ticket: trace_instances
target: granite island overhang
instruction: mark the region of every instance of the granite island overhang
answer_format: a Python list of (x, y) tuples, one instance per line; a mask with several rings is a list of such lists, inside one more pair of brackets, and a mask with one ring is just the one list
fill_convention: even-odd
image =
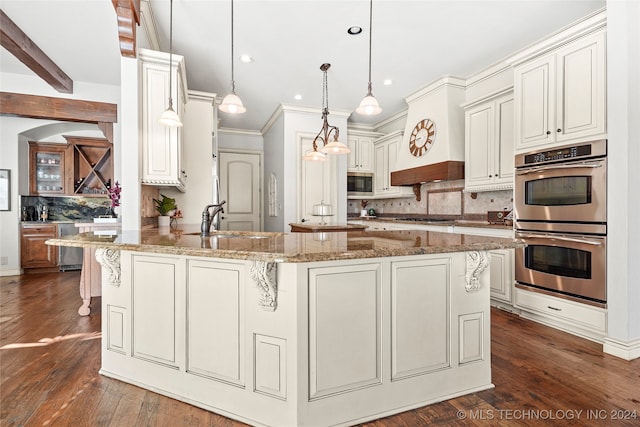
[(218, 232), (201, 239), (196, 226), (177, 229), (154, 229), (101, 237), (87, 233), (64, 239), (50, 239), (49, 244), (99, 248), (95, 253), (103, 268), (102, 313), (102, 364), (100, 373), (253, 425), (284, 426), (314, 426), (351, 425), (492, 387), (491, 378), (488, 250), (522, 247), (524, 243), (509, 239), (410, 230), (307, 233)]

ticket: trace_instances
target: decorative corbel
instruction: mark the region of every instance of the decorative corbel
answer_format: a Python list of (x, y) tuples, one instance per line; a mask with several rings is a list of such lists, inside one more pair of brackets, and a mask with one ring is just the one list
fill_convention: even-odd
[(421, 201), (421, 185), (419, 182), (418, 184), (414, 184), (412, 188), (413, 188), (413, 192), (416, 198), (416, 201)]
[(472, 292), (480, 290), (480, 282), (479, 278), (481, 274), (489, 265), (489, 257), (487, 251), (471, 251), (465, 253), (466, 261), (465, 288), (467, 292)]
[(95, 257), (102, 267), (108, 271), (109, 275), (108, 280), (110, 285), (117, 287), (119, 287), (121, 283), (120, 253), (119, 250), (98, 248), (95, 252)]
[(274, 262), (254, 261), (250, 269), (251, 275), (256, 284), (260, 290), (261, 294), (258, 303), (264, 310), (271, 311), (275, 311), (277, 307), (277, 293), (276, 270), (276, 263)]

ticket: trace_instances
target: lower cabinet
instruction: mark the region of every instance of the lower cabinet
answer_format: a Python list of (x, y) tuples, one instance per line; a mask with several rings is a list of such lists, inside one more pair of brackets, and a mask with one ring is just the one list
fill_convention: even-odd
[(46, 245), (45, 241), (49, 239), (57, 237), (57, 225), (50, 223), (23, 223), (21, 226), (21, 267), (24, 269), (45, 269), (58, 270), (58, 247)]
[(537, 292), (529, 291), (518, 286), (514, 288), (514, 305), (520, 312), (520, 316), (597, 342), (603, 342), (606, 335), (607, 326), (606, 319), (606, 309), (548, 295)]

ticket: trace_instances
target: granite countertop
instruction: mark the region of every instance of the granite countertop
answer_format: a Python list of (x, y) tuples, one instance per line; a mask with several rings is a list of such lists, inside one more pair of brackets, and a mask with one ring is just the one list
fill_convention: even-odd
[(316, 231), (320, 232), (325, 231), (341, 230), (346, 231), (361, 230), (368, 227), (366, 225), (348, 224), (326, 224), (312, 223), (306, 222), (304, 223), (290, 223), (289, 225), (292, 227), (303, 228), (312, 231)]
[(199, 225), (182, 225), (174, 229), (152, 229), (128, 231), (122, 231), (115, 235), (96, 235), (92, 233), (82, 233), (64, 238), (49, 239), (45, 242), (49, 245), (104, 248), (145, 252), (233, 259), (285, 262), (307, 262), (441, 253), (514, 248), (524, 246), (523, 242), (511, 239), (413, 230), (383, 231), (354, 231), (350, 232), (296, 233), (244, 232), (223, 231), (214, 233), (209, 237), (201, 238), (199, 234)]
[(347, 219), (353, 221), (362, 220), (366, 222), (373, 222), (396, 223), (406, 224), (427, 225), (432, 225), (468, 227), (472, 227), (489, 228), (509, 230), (513, 229), (513, 225), (497, 224), (492, 224), (487, 221), (481, 220), (451, 219), (445, 219), (439, 218), (434, 220), (427, 218), (406, 220), (401, 217), (394, 216), (376, 217), (370, 217), (354, 216)]

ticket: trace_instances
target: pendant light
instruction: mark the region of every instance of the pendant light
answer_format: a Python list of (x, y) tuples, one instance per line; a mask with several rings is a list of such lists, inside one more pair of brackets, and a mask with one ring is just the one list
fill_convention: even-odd
[(371, 62), (372, 40), (372, 0), (370, 0), (370, 4), (369, 47), (369, 69), (368, 90), (367, 94), (361, 102), (359, 106), (356, 110), (356, 113), (363, 115), (376, 115), (382, 112), (382, 110), (379, 105), (378, 102), (372, 93), (371, 70)]
[[(338, 127), (330, 125), (327, 118), (329, 114), (328, 103), (328, 93), (327, 72), (331, 64), (325, 63), (319, 67), (323, 73), (323, 103), (322, 116), (323, 124), (319, 132), (313, 140), (313, 149), (304, 155), (303, 160), (316, 161), (326, 161), (327, 157), (326, 154), (347, 154), (352, 151), (344, 144), (338, 141), (339, 135), (339, 131)], [(318, 142), (322, 143), (322, 148), (318, 151)], [(333, 139), (329, 142), (332, 137)]]
[(234, 68), (234, 13), (233, 0), (231, 0), (231, 92), (223, 100), (219, 107), (221, 111), (233, 114), (240, 114), (246, 112), (246, 108), (244, 107), (240, 98), (236, 95), (235, 91)]
[(179, 127), (184, 126), (180, 119), (173, 107), (172, 90), (172, 69), (173, 65), (172, 56), (172, 38), (173, 16), (173, 0), (170, 0), (170, 49), (169, 66), (169, 92), (168, 107), (166, 111), (162, 114), (159, 120), (162, 124), (172, 127)]

